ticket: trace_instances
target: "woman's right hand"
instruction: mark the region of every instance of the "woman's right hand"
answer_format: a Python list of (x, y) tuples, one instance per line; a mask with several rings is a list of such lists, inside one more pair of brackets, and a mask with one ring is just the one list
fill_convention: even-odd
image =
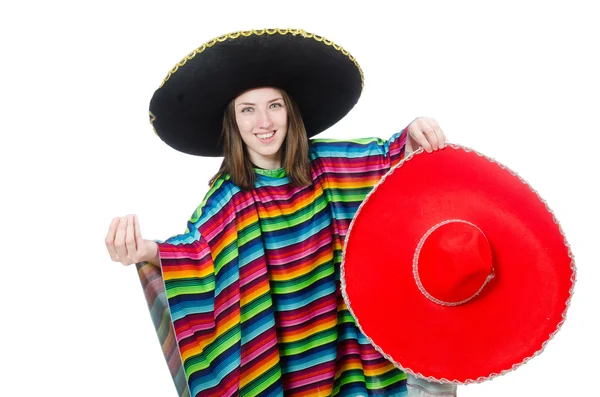
[(159, 260), (158, 246), (156, 242), (151, 240), (146, 240), (142, 238), (138, 219), (137, 215), (129, 215), (125, 217), (117, 217), (113, 219), (106, 237), (105, 242), (112, 261), (121, 263), (126, 266), (140, 262), (146, 261), (158, 266)]

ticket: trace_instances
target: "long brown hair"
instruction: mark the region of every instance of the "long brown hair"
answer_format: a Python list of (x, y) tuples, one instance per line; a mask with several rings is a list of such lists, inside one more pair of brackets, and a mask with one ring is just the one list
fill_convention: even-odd
[[(298, 106), (286, 92), (280, 90), (287, 112), (288, 125), (286, 137), (282, 145), (282, 165), (289, 179), (292, 186), (307, 186), (312, 182), (311, 178), (309, 158), (309, 144), (305, 127)], [(235, 99), (229, 103), (224, 112), (222, 132), (224, 159), (218, 172), (211, 178), (209, 185), (213, 184), (216, 179), (223, 173), (229, 173), (234, 184), (246, 191), (253, 189), (256, 176), (245, 145), (241, 137), (237, 124), (235, 114)]]

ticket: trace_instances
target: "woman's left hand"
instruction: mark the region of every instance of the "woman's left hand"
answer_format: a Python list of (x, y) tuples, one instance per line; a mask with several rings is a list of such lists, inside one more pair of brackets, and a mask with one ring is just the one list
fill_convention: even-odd
[(435, 119), (422, 117), (411, 122), (407, 128), (408, 132), (407, 133), (406, 152), (412, 152), (422, 147), (426, 152), (430, 153), (436, 150), (444, 148), (447, 140), (443, 132), (438, 123)]

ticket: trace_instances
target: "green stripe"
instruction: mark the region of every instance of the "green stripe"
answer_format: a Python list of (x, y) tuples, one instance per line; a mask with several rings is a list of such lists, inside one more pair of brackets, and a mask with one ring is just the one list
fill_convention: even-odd
[(308, 287), (314, 283), (335, 273), (335, 269), (331, 261), (327, 261), (307, 274), (293, 279), (282, 281), (271, 281), (271, 292), (277, 294), (287, 294), (299, 291)]
[(335, 327), (327, 329), (316, 334), (312, 335), (308, 338), (299, 341), (288, 343), (279, 343), (280, 349), (280, 356), (283, 357), (304, 353), (314, 348), (336, 341), (338, 336), (337, 329), (338, 328)]
[(340, 265), (342, 261), (343, 256), (343, 252), (338, 250), (337, 249), (334, 253), (334, 262), (336, 265)]
[(247, 304), (242, 306), (240, 311), (241, 311), (240, 317), (241, 319), (241, 323), (244, 323), (265, 310), (272, 307), (271, 297), (268, 292), (253, 300)]
[(327, 202), (325, 199), (324, 195), (321, 195), (311, 202), (306, 206), (301, 208), (293, 213), (285, 215), (279, 215), (269, 218), (267, 217), (261, 218), (261, 228), (263, 232), (272, 232), (296, 226), (311, 219), (321, 211), (327, 208)]
[(211, 274), (203, 278), (195, 278), (175, 279), (165, 282), (167, 295), (168, 299), (180, 295), (199, 294), (214, 291), (215, 287), (215, 276)]
[[(196, 209), (190, 218), (190, 222), (194, 224), (199, 220), (202, 215), (202, 210), (208, 201), (213, 195), (217, 190), (219, 190), (225, 181), (230, 179), (230, 177), (227, 173), (227, 175), (219, 177), (215, 182), (212, 187), (205, 196), (204, 200), (201, 203)], [(189, 228), (187, 228), (185, 233), (189, 233)]]
[(215, 274), (217, 275), (223, 267), (224, 267), (228, 264), (233, 260), (237, 259), (238, 255), (238, 248), (237, 241), (234, 239), (232, 242), (222, 249), (222, 251), (214, 258)]
[[(357, 138), (345, 139), (341, 142), (339, 139), (329, 138), (324, 138), (312, 139), (311, 142), (316, 143), (354, 143), (358, 144), (367, 145), (374, 142), (381, 146), (387, 141), (377, 137), (370, 137), (368, 138)], [(341, 155), (346, 154), (346, 149), (340, 149), (340, 157), (345, 157)], [(327, 148), (332, 151), (336, 149), (335, 147)]]
[(278, 361), (275, 365), (263, 373), (240, 390), (239, 396), (248, 397), (253, 397), (258, 395), (270, 386), (280, 380), (281, 376), (281, 371)]
[(340, 391), (341, 387), (350, 383), (364, 383), (364, 375), (362, 370), (350, 370), (342, 372), (339, 378), (336, 379), (334, 383), (334, 387), (332, 392), (332, 396), (337, 395)]
[(254, 222), (238, 232), (238, 245), (241, 247), (252, 240), (261, 236), (260, 226), (258, 222)]
[(223, 352), (241, 341), (241, 336), (240, 327), (237, 323), (235, 326), (215, 339), (212, 343), (208, 344), (201, 353), (187, 359), (184, 364), (188, 377), (195, 372), (206, 369), (211, 365), (212, 361), (219, 357)]
[(354, 323), (354, 319), (348, 310), (340, 310), (342, 311), (338, 311), (338, 324), (350, 323)]
[(331, 196), (332, 202), (336, 202), (345, 203), (354, 202), (359, 203), (363, 201), (366, 196), (373, 188), (364, 189), (366, 188), (348, 188), (346, 189), (330, 189)]
[(393, 384), (403, 380), (407, 378), (406, 374), (396, 369), (385, 374), (376, 376), (366, 376), (366, 382), (367, 388), (373, 390), (387, 387)]

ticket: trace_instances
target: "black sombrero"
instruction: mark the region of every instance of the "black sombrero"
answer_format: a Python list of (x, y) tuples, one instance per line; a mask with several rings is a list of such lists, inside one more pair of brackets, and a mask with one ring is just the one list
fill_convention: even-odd
[(329, 128), (345, 116), (358, 101), (363, 87), (363, 75), (359, 65), (347, 51), (325, 38), (297, 29), (265, 29), (230, 33), (214, 39), (191, 52), (172, 69), (152, 97), (150, 104), (150, 120), (158, 136), (167, 144), (177, 150), (188, 154), (204, 156), (222, 156), (221, 136), (223, 113), (228, 103), (238, 95), (249, 89), (265, 86), (273, 86), (284, 90), (298, 103), (309, 138)]

